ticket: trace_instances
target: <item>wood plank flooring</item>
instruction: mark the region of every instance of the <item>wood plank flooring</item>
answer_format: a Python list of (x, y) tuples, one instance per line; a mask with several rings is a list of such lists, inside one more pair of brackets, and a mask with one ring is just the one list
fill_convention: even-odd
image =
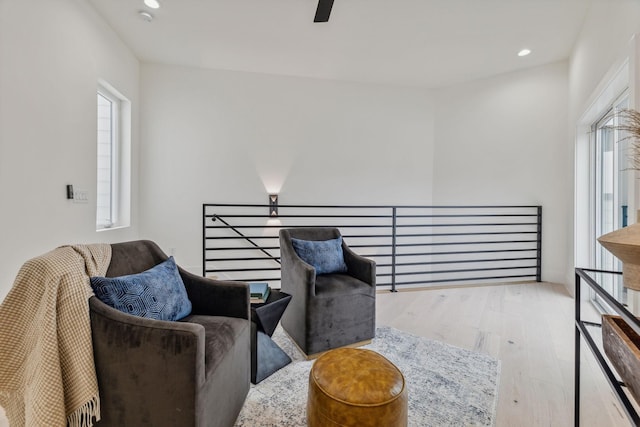
[[(573, 426), (574, 335), (573, 320), (573, 300), (562, 285), (546, 283), (516, 284), (432, 290), (377, 293), (377, 324), (384, 324), (419, 335), (490, 355), (501, 360), (501, 374), (495, 426)], [(628, 422), (588, 349), (582, 346), (582, 383), (581, 416), (582, 426), (629, 426)]]
[[(471, 350), (482, 352), (501, 360), (501, 371), (496, 420), (496, 427), (559, 426), (573, 426), (573, 347), (574, 343), (573, 300), (562, 285), (546, 283), (523, 283), (517, 284), (411, 291), (392, 293), (384, 291), (377, 294), (377, 322), (416, 334)], [(628, 422), (588, 349), (583, 345), (582, 356), (582, 391), (581, 408), (582, 426), (629, 426)], [(0, 407), (0, 427), (9, 426)]]

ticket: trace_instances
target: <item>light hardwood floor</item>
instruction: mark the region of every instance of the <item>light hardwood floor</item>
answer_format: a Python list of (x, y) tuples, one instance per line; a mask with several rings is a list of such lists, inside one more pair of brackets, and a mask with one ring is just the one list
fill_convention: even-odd
[[(377, 294), (377, 322), (415, 334), (491, 355), (501, 361), (501, 372), (495, 427), (573, 426), (573, 347), (574, 343), (573, 300), (562, 285), (546, 283), (515, 284), (399, 292), (393, 293), (384, 291)], [(588, 349), (582, 346), (582, 388), (581, 410), (582, 426), (628, 426), (626, 419)], [(0, 407), (0, 427), (9, 426)]]
[[(377, 293), (377, 324), (384, 324), (422, 336), (490, 355), (502, 361), (496, 420), (495, 426), (573, 426), (574, 335), (573, 300), (562, 285), (546, 283), (523, 283), (516, 284), (431, 290)], [(582, 371), (581, 426), (625, 426), (629, 425), (590, 351), (583, 345), (581, 352)]]

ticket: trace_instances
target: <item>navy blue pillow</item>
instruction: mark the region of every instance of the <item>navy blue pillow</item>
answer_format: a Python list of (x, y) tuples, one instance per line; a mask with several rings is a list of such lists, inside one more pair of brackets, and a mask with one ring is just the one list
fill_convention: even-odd
[(190, 314), (192, 307), (173, 257), (169, 257), (167, 260), (141, 273), (110, 278), (104, 277), (91, 277), (90, 282), (96, 296), (106, 304), (125, 313), (143, 317), (161, 320), (178, 320)]
[(292, 238), (292, 244), (295, 251), (301, 259), (315, 268), (317, 274), (342, 273), (347, 272), (347, 267), (344, 261), (344, 257), (342, 247), (342, 237), (323, 241), (311, 241)]

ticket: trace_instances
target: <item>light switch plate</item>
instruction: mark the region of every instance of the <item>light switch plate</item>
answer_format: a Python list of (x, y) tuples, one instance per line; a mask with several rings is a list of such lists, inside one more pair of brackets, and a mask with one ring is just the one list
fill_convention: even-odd
[(85, 204), (88, 203), (88, 191), (84, 190), (80, 190), (76, 189), (73, 193), (73, 199), (74, 203), (81, 203)]

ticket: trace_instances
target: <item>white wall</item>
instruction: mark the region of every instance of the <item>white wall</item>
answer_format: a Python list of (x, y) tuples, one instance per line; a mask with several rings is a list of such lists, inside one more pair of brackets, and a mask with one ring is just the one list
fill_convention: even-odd
[(590, 8), (570, 59), (569, 73), (570, 79), (569, 105), (570, 109), (570, 126), (574, 129), (577, 120), (586, 111), (597, 95), (596, 91), (607, 73), (628, 54), (628, 43), (635, 33), (640, 32), (640, 2), (625, 0), (611, 0), (606, 2), (594, 1)]
[(267, 203), (268, 192), (279, 192), (281, 204), (431, 204), (432, 194), (433, 146), (433, 107), (430, 92), (414, 88), (400, 88), (238, 72), (218, 71), (158, 65), (144, 65), (141, 70), (142, 109), (141, 235), (155, 240), (165, 249), (175, 248), (176, 259), (184, 266), (201, 273), (201, 207), (203, 203)]
[[(98, 78), (106, 79), (133, 102), (133, 163), (137, 162), (138, 60), (84, 0), (0, 0), (0, 222), (2, 229), (0, 240), (0, 301), (6, 295), (20, 266), (24, 261), (63, 244), (114, 241), (138, 237), (135, 225), (124, 230), (95, 233), (96, 153), (96, 92)], [(68, 183), (89, 192), (89, 204), (74, 204), (66, 200), (65, 187)], [(133, 225), (136, 221), (137, 180), (134, 166)]]
[(564, 201), (571, 196), (572, 179), (567, 167), (570, 161), (567, 145), (567, 62), (561, 62), (438, 90), (436, 91), (434, 189), (434, 204), (475, 204), (482, 205), (505, 204), (543, 205), (543, 281), (563, 282), (567, 257), (566, 237), (570, 214)]

